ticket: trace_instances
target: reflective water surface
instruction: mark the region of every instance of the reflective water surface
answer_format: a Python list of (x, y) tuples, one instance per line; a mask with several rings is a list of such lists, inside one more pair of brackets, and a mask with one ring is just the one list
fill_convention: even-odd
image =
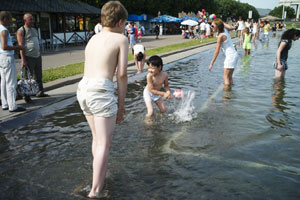
[[(186, 95), (182, 100), (165, 101), (169, 112), (164, 115), (156, 115), (153, 124), (144, 124), (144, 118), (146, 111), (142, 95), (146, 82), (141, 80), (129, 85), (126, 106), (127, 114), (124, 123), (116, 126), (109, 162), (109, 171), (104, 189), (108, 191), (107, 199), (300, 199), (300, 93), (299, 42), (295, 42), (290, 52), (288, 62), (289, 66), (285, 80), (275, 81), (272, 65), (274, 61), (278, 38), (270, 37), (269, 42), (258, 42), (251, 56), (243, 57), (243, 50), (239, 49), (240, 58), (239, 65), (234, 74), (234, 85), (231, 92), (222, 92), (224, 55), (220, 55), (212, 71), (208, 73), (208, 68), (214, 49), (164, 66), (169, 75), (169, 83), (172, 89), (182, 89)], [(76, 102), (64, 109), (12, 132), (0, 134), (0, 199), (80, 199), (91, 182), (91, 134), (87, 123)]]

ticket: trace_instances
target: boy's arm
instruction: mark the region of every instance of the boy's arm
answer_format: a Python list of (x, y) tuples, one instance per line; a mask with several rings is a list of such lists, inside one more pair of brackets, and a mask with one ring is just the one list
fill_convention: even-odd
[(171, 93), (170, 88), (168, 82), (168, 75), (167, 73), (164, 81), (164, 87), (166, 91), (164, 95), (164, 96), (166, 99), (170, 99), (171, 97)]
[(118, 59), (117, 81), (118, 89), (118, 105), (117, 122), (119, 122), (123, 121), (123, 116), (125, 112), (125, 107), (124, 109), (125, 104), (125, 100), (127, 88), (127, 79), (128, 81), (127, 75), (128, 55), (128, 42), (127, 38), (124, 37), (123, 40), (120, 45), (120, 49)]

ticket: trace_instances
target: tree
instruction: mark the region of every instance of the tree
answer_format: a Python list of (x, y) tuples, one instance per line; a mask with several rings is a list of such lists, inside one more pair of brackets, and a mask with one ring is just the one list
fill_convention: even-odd
[(244, 20), (248, 18), (248, 14), (251, 9), (252, 13), (252, 17), (253, 19), (257, 19), (259, 18), (259, 14), (255, 7), (246, 3), (241, 3), (234, 0), (220, 0), (216, 3), (218, 4), (217, 7), (218, 8), (216, 12), (223, 20), (225, 20), (230, 17), (232, 17), (236, 19), (241, 15)]
[[(269, 15), (277, 17), (282, 18), (282, 16), (283, 6), (277, 6), (279, 7), (275, 7), (269, 14)], [(284, 9), (287, 13), (286, 17), (287, 19), (291, 19), (296, 17), (295, 11), (292, 7), (286, 6), (285, 5)]]
[[(197, 13), (198, 10), (204, 9), (213, 13), (215, 9), (217, 0), (162, 0), (119, 0), (126, 8), (129, 14), (137, 14), (139, 15), (144, 13), (148, 15), (157, 16), (158, 10), (162, 14), (166, 14), (171, 15), (176, 17), (180, 11)], [(90, 5), (100, 8), (108, 1), (106, 0), (79, 0)]]

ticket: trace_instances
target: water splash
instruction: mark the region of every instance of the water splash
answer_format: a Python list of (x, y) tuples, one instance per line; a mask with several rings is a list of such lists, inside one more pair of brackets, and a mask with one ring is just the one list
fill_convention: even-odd
[(195, 97), (195, 92), (193, 91), (182, 91), (183, 93), (183, 95), (181, 99), (179, 100), (174, 99), (174, 113), (172, 114), (170, 114), (170, 118), (177, 123), (190, 121), (194, 118), (196, 117), (195, 108), (193, 104), (193, 101)]

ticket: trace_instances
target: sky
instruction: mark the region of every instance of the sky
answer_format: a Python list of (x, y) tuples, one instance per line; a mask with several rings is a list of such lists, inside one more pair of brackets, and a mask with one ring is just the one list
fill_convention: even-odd
[(260, 8), (273, 9), (275, 7), (279, 6), (279, 0), (240, 0), (240, 2), (245, 3), (247, 3), (255, 7), (256, 8)]

